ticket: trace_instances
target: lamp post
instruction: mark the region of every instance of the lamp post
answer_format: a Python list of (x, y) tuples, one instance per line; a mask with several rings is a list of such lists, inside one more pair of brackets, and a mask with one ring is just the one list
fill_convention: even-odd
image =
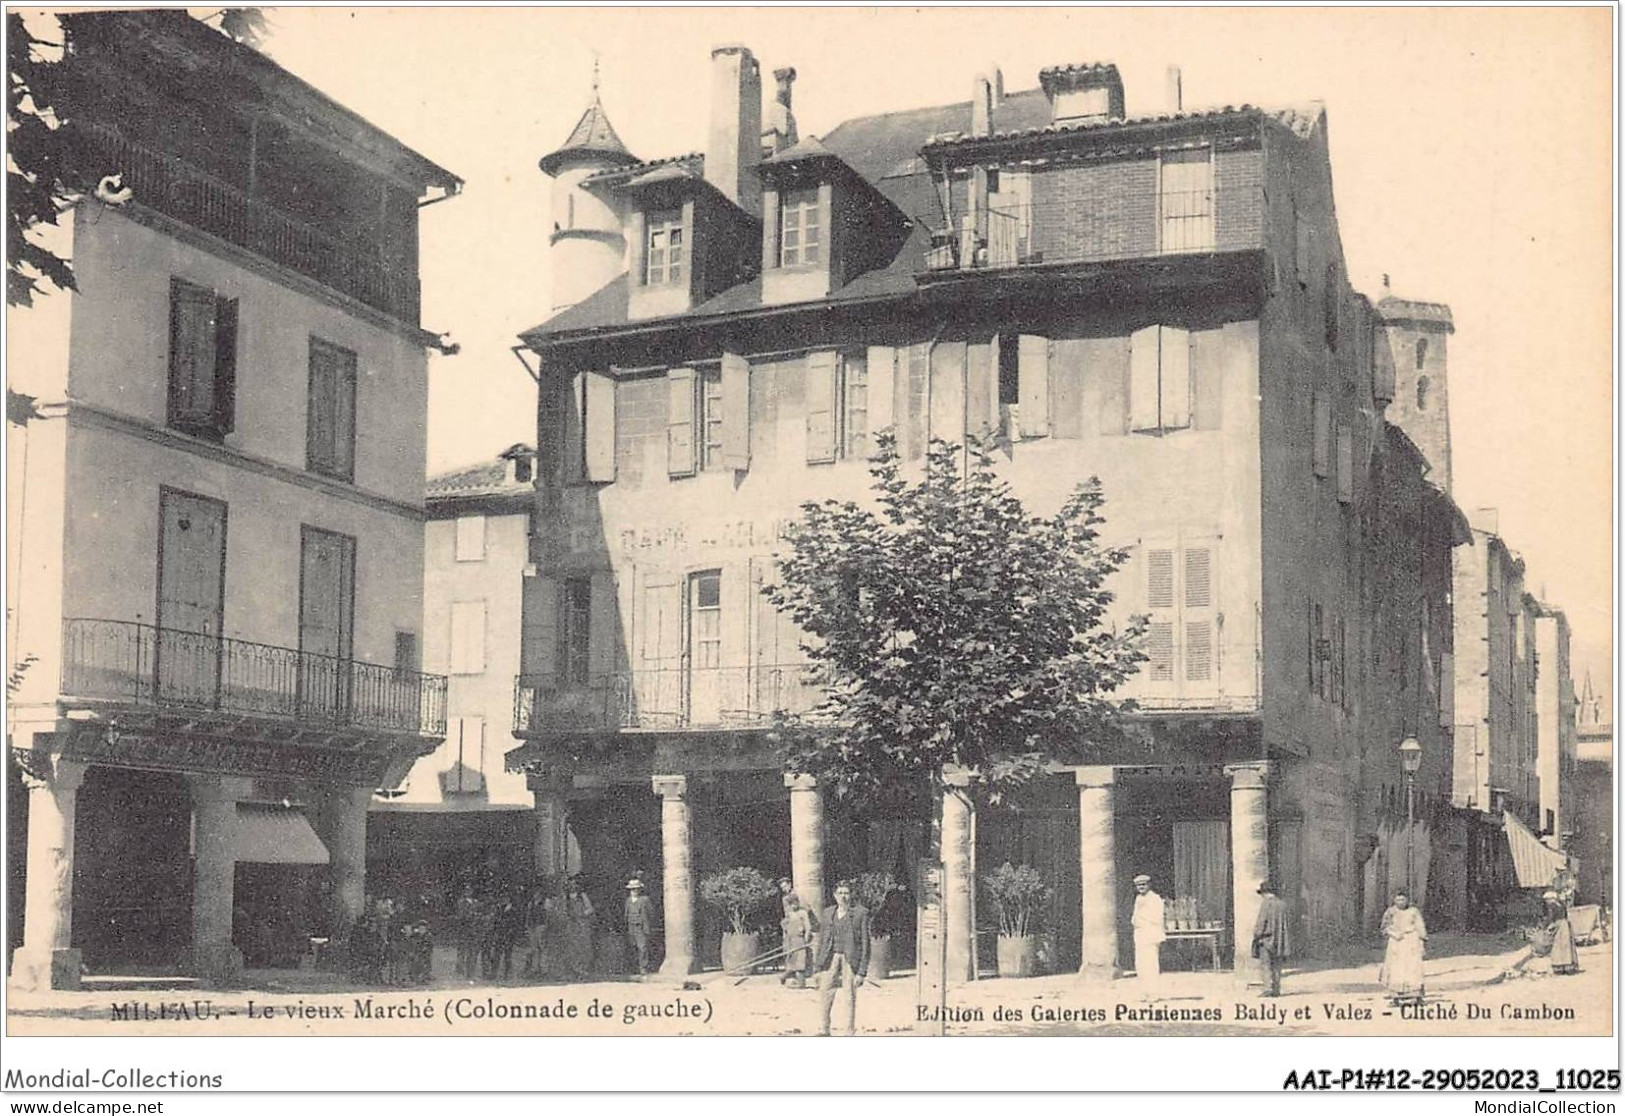
[[(1414, 784), (1416, 774), (1420, 767), (1422, 747), (1415, 737), (1407, 737), (1400, 743), (1399, 748), (1402, 765), (1406, 778), (1407, 802), (1407, 892), (1415, 892), (1415, 836), (1414, 829), (1415, 819)], [(1410, 899), (1420, 907), (1420, 897), (1412, 894)]]

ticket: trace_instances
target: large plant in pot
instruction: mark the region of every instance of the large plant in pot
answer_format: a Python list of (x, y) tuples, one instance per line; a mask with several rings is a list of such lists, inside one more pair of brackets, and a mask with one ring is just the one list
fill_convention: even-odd
[(876, 981), (890, 978), (891, 949), (894, 935), (901, 929), (903, 889), (890, 872), (875, 870), (862, 873), (851, 883), (855, 901), (869, 911), (871, 931), (869, 977)]
[(722, 934), (721, 957), (723, 970), (741, 969), (761, 955), (759, 929), (764, 920), (764, 913), (773, 906), (779, 894), (775, 881), (753, 867), (735, 867), (713, 873), (700, 880), (700, 897), (706, 903), (727, 917), (729, 928)]
[(983, 876), (983, 885), (997, 912), (1000, 930), (997, 949), (998, 969), (1000, 977), (1023, 977), (1037, 973), (1040, 938), (1043, 923), (1053, 891), (1039, 871), (1028, 865), (1015, 866), (1008, 862)]

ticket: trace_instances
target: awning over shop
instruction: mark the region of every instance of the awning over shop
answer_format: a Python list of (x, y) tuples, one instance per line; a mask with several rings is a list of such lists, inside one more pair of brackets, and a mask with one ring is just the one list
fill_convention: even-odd
[(329, 852), (300, 810), (283, 807), (239, 803), (235, 841), (235, 859), (239, 862), (270, 864), (329, 864)]
[(1564, 854), (1547, 846), (1510, 812), (1503, 812), (1504, 826), (1508, 839), (1518, 884), (1522, 888), (1546, 888), (1552, 886), (1558, 874), (1567, 866), (1568, 860)]

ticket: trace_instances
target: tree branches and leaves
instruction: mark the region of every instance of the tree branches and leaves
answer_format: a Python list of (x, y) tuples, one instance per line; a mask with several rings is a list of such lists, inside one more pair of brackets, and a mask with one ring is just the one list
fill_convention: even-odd
[(7, 305), (30, 306), (35, 296), (51, 289), (73, 289), (74, 282), (70, 263), (29, 235), (44, 225), (53, 225), (73, 195), (68, 168), (69, 155), (62, 131), (65, 87), (62, 63), (65, 53), (62, 39), (47, 37), (14, 9), (6, 13), (8, 68), (7, 95), (7, 163), (8, 219), (6, 234)]
[(787, 770), (813, 775), (839, 798), (863, 802), (934, 788), (945, 766), (972, 768), (995, 801), (1037, 776), (1049, 762), (1084, 763), (1119, 735), (1117, 715), (1126, 705), (1110, 697), (1146, 657), (1140, 649), (1146, 622), (1141, 616), (1120, 627), (1107, 623), (1108, 579), (1126, 560), (1126, 552), (1100, 542), (1104, 496), (1097, 478), (1078, 486), (1053, 517), (1031, 515), (996, 472), (986, 446), (931, 443), (920, 478), (905, 478), (892, 433), (881, 432), (871, 466), (874, 508), (838, 501), (807, 503), (790, 531), (779, 582), (763, 592), (811, 637), (806, 648), (827, 695), (807, 716), (780, 721)]

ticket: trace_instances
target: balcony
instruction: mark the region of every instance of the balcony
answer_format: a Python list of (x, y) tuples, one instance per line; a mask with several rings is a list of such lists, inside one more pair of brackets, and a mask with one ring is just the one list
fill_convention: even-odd
[(1257, 189), (1232, 191), (1222, 200), (1216, 187), (1186, 191), (1168, 191), (1148, 196), (1114, 193), (1074, 201), (994, 206), (980, 220), (972, 214), (961, 217), (958, 227), (934, 230), (922, 279), (942, 274), (1019, 267), (1146, 258), (1259, 247), (1255, 235), (1246, 243), (1222, 243), (1235, 237), (1221, 237), (1221, 202), (1226, 218), (1262, 207), (1262, 195)]
[(808, 712), (822, 699), (823, 691), (813, 680), (811, 665), (803, 663), (722, 668), (654, 669), (593, 674), (575, 682), (558, 675), (522, 675), (516, 680), (514, 730), (516, 736), (632, 730), (714, 729), (764, 727), (779, 713), (796, 714)]
[(84, 701), (179, 712), (212, 713), (295, 722), (301, 726), (444, 737), (446, 723), (446, 678), (274, 646), (130, 622), (75, 618), (64, 621), (61, 692), (64, 703)]
[(418, 324), (420, 286), (416, 275), (388, 265), (378, 253), (368, 253), (283, 213), (265, 201), (182, 160), (134, 142), (111, 127), (82, 121), (74, 124), (77, 161), (92, 175), (121, 173), (123, 187), (131, 191), (133, 201), (256, 254), (408, 324)]

